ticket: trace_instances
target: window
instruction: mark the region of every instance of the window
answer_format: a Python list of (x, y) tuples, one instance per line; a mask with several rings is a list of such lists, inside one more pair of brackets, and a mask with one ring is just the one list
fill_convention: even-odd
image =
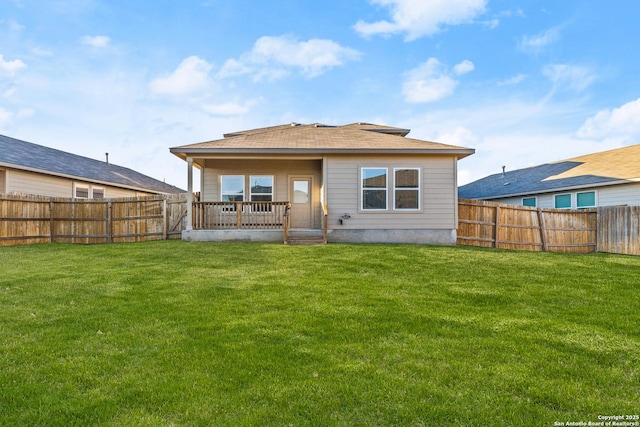
[(562, 209), (570, 209), (572, 205), (571, 204), (571, 194), (562, 194), (560, 195), (556, 195), (555, 198), (555, 208)]
[[(273, 202), (273, 176), (251, 176), (250, 181), (251, 185), (250, 190), (250, 200), (253, 202)], [(255, 211), (269, 211), (271, 207), (266, 204), (253, 207)]]
[[(244, 176), (223, 175), (221, 178), (221, 200), (228, 202), (240, 202), (244, 201)], [(235, 205), (224, 209), (235, 211)]]
[(420, 170), (416, 168), (396, 168), (394, 171), (394, 195), (395, 203), (394, 208), (397, 210), (416, 210), (420, 209)]
[(74, 184), (74, 195), (73, 197), (77, 198), (81, 198), (88, 199), (89, 197), (89, 188), (88, 186), (80, 185), (76, 184), (75, 186)]
[(96, 187), (92, 188), (92, 198), (95, 199), (103, 199), (105, 196), (105, 192), (104, 188), (94, 188)]
[(537, 201), (536, 197), (528, 197), (522, 199), (522, 205), (525, 206), (532, 207), (536, 207), (537, 205)]
[(362, 168), (361, 180), (362, 186), (362, 210), (387, 210), (387, 168)]
[(595, 207), (596, 205), (595, 195), (595, 191), (591, 191), (589, 192), (583, 192), (577, 193), (577, 208), (582, 208)]

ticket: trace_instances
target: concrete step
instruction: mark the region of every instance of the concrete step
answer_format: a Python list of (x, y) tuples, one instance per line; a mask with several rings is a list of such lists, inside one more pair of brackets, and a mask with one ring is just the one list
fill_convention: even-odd
[(297, 230), (289, 232), (287, 240), (284, 244), (293, 245), (322, 245), (326, 244), (322, 231), (314, 230)]

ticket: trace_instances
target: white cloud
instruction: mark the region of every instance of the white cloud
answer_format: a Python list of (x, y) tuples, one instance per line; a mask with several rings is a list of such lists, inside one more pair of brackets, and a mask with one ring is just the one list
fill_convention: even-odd
[(525, 80), (528, 76), (529, 75), (523, 74), (519, 74), (517, 75), (512, 77), (506, 80), (499, 82), (498, 81), (498, 86), (507, 86), (516, 85), (520, 83)]
[(192, 56), (183, 60), (174, 72), (168, 75), (154, 79), (150, 84), (151, 91), (156, 94), (180, 96), (181, 95), (187, 95), (206, 90), (211, 84), (209, 73), (213, 67), (208, 62), (196, 56)]
[(585, 67), (562, 64), (552, 64), (544, 67), (543, 71), (543, 75), (549, 79), (554, 84), (556, 88), (564, 88), (579, 92), (584, 90), (593, 83), (596, 77), (591, 70)]
[(10, 112), (0, 107), (0, 127), (5, 126), (13, 117), (13, 113)]
[(84, 36), (80, 38), (80, 43), (86, 45), (97, 48), (103, 48), (108, 46), (110, 42), (110, 38), (106, 36)]
[(463, 75), (468, 73), (474, 70), (475, 66), (472, 61), (467, 60), (465, 60), (460, 63), (454, 66), (453, 70), (456, 75)]
[(618, 108), (611, 110), (604, 110), (599, 112), (587, 120), (578, 131), (578, 137), (601, 139), (609, 139), (614, 138), (633, 141), (637, 143), (640, 136), (640, 98), (625, 104)]
[(366, 37), (379, 34), (384, 35), (405, 34), (405, 40), (410, 41), (439, 32), (444, 25), (457, 25), (473, 21), (474, 18), (484, 12), (487, 1), (482, 0), (369, 0), (373, 4), (377, 4), (391, 9), (391, 19), (369, 23), (360, 20), (354, 26), (355, 31)]
[(522, 51), (530, 53), (537, 53), (541, 51), (548, 46), (558, 41), (560, 37), (560, 32), (559, 28), (552, 28), (544, 32), (531, 36), (524, 35), (519, 43), (519, 47)]
[(9, 61), (5, 61), (2, 54), (0, 54), (0, 71), (11, 76), (15, 75), (19, 70), (26, 68), (26, 65), (22, 60), (16, 59)]
[(234, 102), (230, 102), (221, 104), (211, 105), (206, 105), (202, 108), (208, 113), (215, 116), (235, 116), (242, 115), (247, 113), (256, 105), (261, 102), (261, 99), (253, 99), (240, 103)]
[(307, 78), (312, 78), (324, 73), (332, 68), (344, 65), (346, 61), (360, 59), (361, 53), (353, 49), (342, 46), (332, 40), (322, 39), (313, 39), (306, 41), (300, 41), (291, 36), (286, 35), (277, 37), (265, 36), (258, 39), (249, 53), (245, 54), (239, 59), (232, 59), (227, 61), (218, 75), (224, 77), (246, 74), (253, 74), (255, 80), (269, 79), (273, 80), (284, 77), (293, 69), (299, 69)]
[[(448, 69), (437, 59), (432, 57), (419, 66), (405, 73), (405, 79), (402, 92), (404, 96), (405, 101), (409, 103), (425, 103), (434, 102), (444, 98), (452, 94), (460, 82), (454, 79)], [(471, 71), (475, 68), (471, 61), (466, 60), (453, 67), (453, 74), (460, 75), (465, 74)]]

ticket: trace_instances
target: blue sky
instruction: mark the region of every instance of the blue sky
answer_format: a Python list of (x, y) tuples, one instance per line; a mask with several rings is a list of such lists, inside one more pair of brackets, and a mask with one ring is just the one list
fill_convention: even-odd
[(640, 142), (640, 26), (636, 25), (640, 7), (638, 0), (348, 0), (269, 0), (124, 1), (120, 0), (0, 0), (0, 134), (102, 160), (108, 151), (111, 161), (186, 189), (186, 164), (169, 153), (169, 147), (222, 138), (223, 133), (293, 122), (339, 124), (370, 122), (412, 129), (410, 137), (475, 148), (477, 153), (459, 162), (460, 185), (502, 170), (515, 169)]

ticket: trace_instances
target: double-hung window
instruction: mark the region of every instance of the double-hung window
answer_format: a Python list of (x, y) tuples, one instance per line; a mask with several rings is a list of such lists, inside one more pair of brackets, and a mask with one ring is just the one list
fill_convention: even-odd
[(394, 209), (399, 210), (420, 210), (420, 169), (416, 168), (394, 168), (394, 198), (395, 202)]
[[(251, 176), (250, 181), (251, 185), (250, 190), (250, 200), (253, 202), (273, 202), (273, 176)], [(253, 209), (254, 211), (263, 212), (270, 211), (271, 207), (269, 203), (261, 203), (254, 205)]]
[(388, 172), (387, 168), (362, 168), (361, 173), (361, 205), (363, 210), (387, 210), (387, 178)]
[(76, 198), (89, 199), (90, 191), (89, 186), (87, 185), (75, 184), (74, 187), (74, 198)]
[[(222, 175), (221, 178), (221, 201), (226, 202), (244, 202), (244, 176), (228, 175)], [(235, 205), (227, 207), (227, 209), (235, 211)]]
[(94, 187), (92, 187), (92, 198), (95, 199), (103, 199), (105, 196), (105, 192), (104, 188)]

